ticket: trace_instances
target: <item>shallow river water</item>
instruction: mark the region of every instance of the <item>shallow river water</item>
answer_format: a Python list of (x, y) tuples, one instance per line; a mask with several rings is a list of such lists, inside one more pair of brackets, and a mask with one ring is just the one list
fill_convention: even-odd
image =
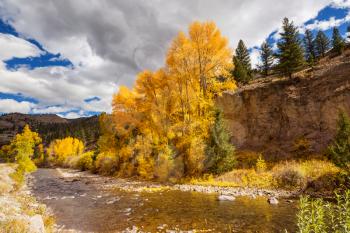
[(255, 199), (243, 197), (239, 197), (234, 201), (217, 201), (217, 194), (207, 194), (192, 192), (172, 191), (170, 190), (152, 193), (123, 191), (119, 189), (105, 188), (111, 179), (96, 176), (92, 178), (84, 175), (76, 179), (62, 177), (56, 169), (39, 169), (34, 174), (30, 185), (33, 193), (39, 200), (47, 205), (53, 211), (60, 232), (90, 232), (248, 232), (286, 232), (295, 232), (295, 227), (296, 204), (281, 200), (279, 205), (269, 205), (264, 197), (259, 197)]

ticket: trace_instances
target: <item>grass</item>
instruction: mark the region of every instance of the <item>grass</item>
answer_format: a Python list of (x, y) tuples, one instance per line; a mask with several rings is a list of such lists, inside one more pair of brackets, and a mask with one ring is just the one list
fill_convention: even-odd
[(328, 183), (332, 183), (341, 171), (340, 169), (330, 162), (319, 160), (312, 160), (300, 162), (296, 161), (282, 162), (277, 164), (267, 171), (266, 166), (267, 165), (261, 166), (262, 161), (260, 159), (259, 164), (256, 168), (242, 169), (236, 169), (232, 171), (216, 177), (211, 175), (207, 175), (202, 178), (192, 178), (184, 182), (195, 185), (229, 187), (241, 187), (264, 188), (280, 188), (293, 190), (306, 188), (307, 184), (314, 184), (320, 186), (329, 187)]

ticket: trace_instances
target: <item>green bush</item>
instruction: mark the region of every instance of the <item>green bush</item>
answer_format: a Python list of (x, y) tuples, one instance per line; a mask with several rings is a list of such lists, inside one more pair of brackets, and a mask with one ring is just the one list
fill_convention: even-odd
[(339, 118), (337, 124), (337, 133), (333, 142), (328, 148), (327, 154), (330, 160), (332, 160), (337, 166), (342, 167), (349, 167), (348, 165), (350, 161), (350, 119), (348, 115), (347, 115), (343, 112), (339, 113)]
[(299, 205), (299, 211), (297, 215), (297, 223), (300, 233), (307, 233), (311, 232), (318, 233), (334, 232), (337, 233), (350, 232), (350, 191), (348, 190), (342, 195), (336, 194), (336, 203), (327, 202), (321, 199), (312, 199), (308, 197), (301, 197)]
[(230, 142), (230, 135), (227, 129), (225, 123), (223, 119), (223, 114), (221, 110), (216, 110), (215, 115), (215, 121), (210, 130), (210, 136), (206, 148), (206, 158), (205, 165), (207, 169), (206, 170), (212, 173), (217, 174), (227, 172), (232, 170), (235, 164), (235, 153), (233, 145)]

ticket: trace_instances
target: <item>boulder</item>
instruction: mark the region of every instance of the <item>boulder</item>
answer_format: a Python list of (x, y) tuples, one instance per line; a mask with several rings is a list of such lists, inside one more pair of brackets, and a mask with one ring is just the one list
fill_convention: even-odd
[(218, 195), (218, 200), (221, 201), (234, 201), (235, 199), (235, 197), (230, 195), (220, 195), (219, 197)]
[(276, 197), (272, 197), (268, 199), (268, 203), (272, 205), (277, 205), (279, 202)]
[(30, 217), (29, 221), (30, 225), (29, 230), (30, 228), (30, 233), (45, 233), (45, 229), (43, 220), (41, 215), (35, 215), (31, 217)]

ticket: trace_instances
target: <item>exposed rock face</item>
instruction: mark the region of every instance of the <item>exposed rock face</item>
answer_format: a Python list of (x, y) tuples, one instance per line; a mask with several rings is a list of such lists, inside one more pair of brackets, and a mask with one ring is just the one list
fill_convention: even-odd
[(261, 151), (270, 159), (280, 159), (293, 154), (294, 145), (297, 140), (301, 138), (307, 139), (310, 143), (312, 152), (319, 153), (323, 151), (332, 139), (336, 131), (336, 123), (339, 111), (344, 111), (350, 114), (350, 63), (343, 62), (326, 68), (321, 66), (313, 75), (308, 75), (291, 79), (267, 79), (250, 85), (233, 92), (226, 92), (217, 100), (218, 104), (223, 110), (232, 134), (232, 142), (237, 148)]

